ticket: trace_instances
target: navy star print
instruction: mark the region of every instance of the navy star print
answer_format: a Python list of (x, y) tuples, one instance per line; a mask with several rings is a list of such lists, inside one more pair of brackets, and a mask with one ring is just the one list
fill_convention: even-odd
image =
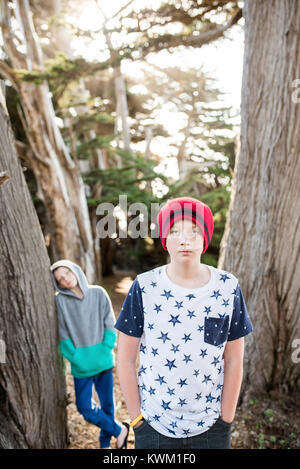
[(173, 325), (174, 326), (177, 324), (175, 323), (180, 323), (182, 322), (178, 319), (179, 315), (175, 316), (171, 315), (171, 320), (168, 321), (171, 322)]
[(165, 333), (161, 332), (161, 336), (159, 337), (158, 338), (158, 339), (162, 339), (163, 343), (167, 342), (166, 341), (166, 340), (170, 340), (169, 336), (168, 338), (168, 333)]
[(171, 290), (167, 291), (165, 289), (163, 294), (161, 294), (161, 296), (165, 296), (168, 301), (170, 297), (175, 297), (171, 294)]

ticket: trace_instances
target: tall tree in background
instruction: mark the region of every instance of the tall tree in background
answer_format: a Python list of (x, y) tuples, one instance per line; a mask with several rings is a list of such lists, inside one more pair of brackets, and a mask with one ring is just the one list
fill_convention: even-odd
[[(66, 257), (80, 264), (86, 272), (90, 282), (96, 281), (95, 268), (95, 259), (91, 226), (83, 183), (77, 162), (71, 158), (55, 119), (55, 115), (49, 93), (49, 88), (46, 81), (40, 84), (36, 84), (20, 80), (13, 69), (21, 69), (31, 72), (43, 70), (43, 58), (32, 20), (28, 0), (16, 0), (9, 2), (1, 0), (1, 24), (4, 41), (4, 46), (10, 65), (0, 60), (0, 69), (3, 76), (8, 79), (18, 92), (22, 106), (21, 115), (30, 149), (26, 154), (40, 186), (42, 195), (51, 227), (51, 235), (54, 239), (53, 247), (54, 251), (53, 258)], [(19, 34), (13, 27), (13, 11), (19, 30)], [(17, 46), (20, 42), (20, 34), (24, 52)]]
[[(189, 179), (203, 168), (207, 171), (210, 166), (215, 168), (219, 161), (214, 153), (226, 153), (227, 146), (233, 143), (233, 137), (221, 135), (219, 131), (233, 130), (230, 113), (232, 109), (223, 107), (220, 101), (221, 92), (209, 83), (214, 80), (193, 67), (183, 69), (178, 67), (168, 67), (162, 68), (152, 64), (150, 70), (144, 72), (143, 86), (148, 89), (147, 104), (153, 112), (147, 118), (158, 116), (161, 110), (166, 109), (174, 114), (174, 122), (178, 129), (176, 133), (173, 145), (177, 150), (175, 155), (177, 160), (178, 171), (180, 180)], [(189, 186), (196, 196), (201, 197), (196, 182)], [(214, 174), (216, 186), (221, 186), (216, 170)], [(179, 118), (181, 126), (175, 121)], [(215, 107), (210, 107), (212, 102)], [(211, 156), (215, 157), (214, 161)]]
[[(131, 154), (131, 141), (129, 124), (129, 120), (126, 86), (125, 80), (121, 70), (121, 61), (116, 60), (120, 53), (115, 51), (110, 34), (107, 29), (106, 24), (108, 20), (101, 8), (101, 2), (98, 0), (96, 3), (105, 20), (103, 28), (106, 41), (112, 63), (114, 84), (115, 88), (116, 109), (115, 130), (116, 135), (119, 131), (122, 135), (123, 145), (124, 150)], [(118, 162), (118, 167), (122, 167), (122, 159), (118, 154), (117, 164)]]
[(0, 448), (65, 448), (67, 444), (67, 436), (65, 398), (65, 387), (61, 364), (57, 351), (57, 324), (53, 291), (49, 268), (49, 260), (41, 230), (14, 146), (14, 138), (12, 133), (3, 95), (0, 89), (0, 255), (1, 259), (0, 268), (1, 287), (0, 306), (0, 325), (1, 339), (6, 345), (6, 352), (0, 363)]
[(239, 276), (255, 331), (247, 339), (244, 388), (253, 391), (261, 391), (273, 389), (294, 390), (300, 383), (300, 367), (292, 359), (294, 340), (300, 337), (300, 267), (299, 258), (300, 236), (299, 211), (300, 189), (299, 181), (300, 167), (300, 142), (297, 130), (300, 125), (300, 104), (295, 100), (293, 84), (300, 75), (300, 44), (298, 30), (300, 22), (300, 2), (288, 0), (278, 0), (262, 2), (258, 0), (246, 0), (244, 9), (245, 23), (245, 46), (242, 94), (242, 106), (241, 147), (236, 163), (234, 189), (219, 265)]

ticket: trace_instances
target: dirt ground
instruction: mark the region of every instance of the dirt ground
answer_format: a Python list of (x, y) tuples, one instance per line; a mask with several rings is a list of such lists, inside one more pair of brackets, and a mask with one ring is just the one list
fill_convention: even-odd
[[(238, 407), (232, 429), (231, 445), (233, 449), (300, 449), (300, 392), (291, 396), (287, 396), (277, 392), (273, 392), (267, 395), (261, 395)], [(69, 403), (67, 407), (69, 435), (69, 449), (99, 449), (99, 429), (85, 421), (76, 408), (73, 381), (68, 363), (66, 369), (67, 394)], [(114, 276), (104, 278), (103, 285), (111, 298), (116, 316), (119, 314), (125, 297), (135, 277), (135, 272), (116, 272)], [(114, 384), (115, 388), (115, 400), (116, 418), (120, 421), (130, 421), (116, 374), (115, 372)], [(128, 439), (128, 449), (134, 449), (134, 437), (132, 429)], [(98, 402), (96, 393), (93, 398)], [(116, 442), (112, 440), (112, 449)]]

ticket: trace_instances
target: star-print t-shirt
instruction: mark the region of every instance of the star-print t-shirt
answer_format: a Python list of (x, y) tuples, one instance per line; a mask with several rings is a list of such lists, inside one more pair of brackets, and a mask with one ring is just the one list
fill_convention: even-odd
[(141, 338), (140, 345), (138, 380), (141, 403), (141, 412), (149, 424), (161, 434), (176, 438), (192, 437), (208, 430), (221, 415), (221, 398), (224, 375), (224, 364), (223, 355), (226, 342), (241, 338), (252, 331), (252, 326), (237, 278), (231, 273), (209, 266), (211, 280), (201, 288), (186, 288), (173, 283), (168, 277), (165, 265), (137, 275), (127, 295), (115, 327), (127, 335)]

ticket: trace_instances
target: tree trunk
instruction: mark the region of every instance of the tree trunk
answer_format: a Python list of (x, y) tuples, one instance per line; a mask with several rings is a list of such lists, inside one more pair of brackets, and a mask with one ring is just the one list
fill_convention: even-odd
[(182, 180), (186, 177), (188, 170), (188, 162), (186, 158), (186, 148), (191, 132), (192, 116), (194, 109), (193, 109), (191, 113), (188, 116), (188, 121), (186, 126), (183, 132), (184, 136), (182, 143), (180, 145), (177, 155), (177, 161), (179, 173), (179, 179)]
[[(32, 150), (30, 163), (41, 188), (45, 205), (50, 222), (52, 241), (55, 245), (55, 255), (56, 259), (63, 257), (74, 261), (81, 265), (85, 271), (90, 282), (96, 281), (92, 232), (83, 182), (78, 167), (70, 156), (55, 120), (55, 114), (49, 94), (49, 88), (47, 82), (37, 85), (19, 80), (13, 72), (1, 62), (1, 72), (17, 89), (22, 105), (24, 116), (20, 113), (28, 140)], [(41, 71), (43, 67), (42, 56), (30, 14), (28, 0), (21, 1), (15, 0), (15, 12), (22, 37), (26, 55), (21, 54), (14, 44), (21, 39), (12, 28), (11, 12), (7, 3), (2, 1), (2, 27), (6, 53), (15, 69), (37, 70)]]
[(0, 185), (0, 270), (1, 286), (0, 309), (0, 334), (2, 349), (0, 360), (0, 448), (66, 448), (67, 442), (65, 383), (61, 360), (57, 350), (58, 339), (54, 297), (49, 268), (49, 260), (40, 227), (14, 146), (14, 140), (7, 112), (0, 101), (0, 172), (6, 173), (8, 179)]
[[(115, 93), (117, 105), (116, 112), (116, 126), (115, 133), (122, 131), (122, 134), (124, 150), (131, 154), (131, 145), (130, 130), (128, 120), (128, 108), (125, 81), (121, 71), (121, 64), (113, 67), (114, 75)], [(110, 54), (113, 54), (112, 50)]]
[(254, 331), (246, 340), (244, 391), (253, 392), (275, 389), (286, 391), (295, 389), (300, 383), (300, 367), (292, 357), (296, 341), (300, 336), (300, 267), (299, 258), (300, 234), (299, 211), (300, 189), (299, 181), (300, 167), (300, 142), (297, 130), (300, 125), (300, 104), (293, 99), (293, 83), (300, 75), (300, 45), (298, 32), (300, 21), (300, 2), (289, 0), (276, 0), (270, 1), (246, 0), (244, 9), (245, 23), (245, 46), (242, 103), (241, 147), (236, 163), (232, 198), (225, 232), (222, 242), (219, 266), (233, 272), (239, 279), (254, 326)]
[[(51, 53), (64, 52), (70, 59), (74, 60), (74, 54), (71, 45), (72, 37), (69, 29), (58, 22), (51, 25), (51, 37), (54, 42), (51, 46)], [(100, 249), (100, 241), (97, 237), (96, 229), (97, 219), (94, 207), (89, 210), (89, 216), (91, 221), (91, 225), (94, 251), (95, 276), (98, 283), (102, 282), (101, 254)], [(83, 102), (90, 97), (90, 93), (86, 88), (83, 78), (77, 81), (77, 86), (74, 90), (74, 82), (72, 90), (72, 103), (77, 115), (81, 115), (88, 112), (89, 108)], [(103, 154), (100, 148), (93, 149), (93, 157), (88, 160), (80, 161), (78, 163), (81, 173), (90, 170), (92, 165), (93, 168), (105, 169), (105, 162), (103, 158)], [(76, 137), (72, 130), (72, 119), (65, 119), (65, 126), (69, 124), (69, 130), (73, 157), (77, 162), (76, 147), (77, 144)], [(63, 7), (63, 0), (56, 0), (47, 6), (51, 9), (51, 15), (58, 15)], [(92, 128), (83, 138), (89, 140), (96, 138), (96, 132)], [(100, 198), (100, 194), (101, 190), (98, 190), (99, 184), (98, 182), (95, 197)]]

